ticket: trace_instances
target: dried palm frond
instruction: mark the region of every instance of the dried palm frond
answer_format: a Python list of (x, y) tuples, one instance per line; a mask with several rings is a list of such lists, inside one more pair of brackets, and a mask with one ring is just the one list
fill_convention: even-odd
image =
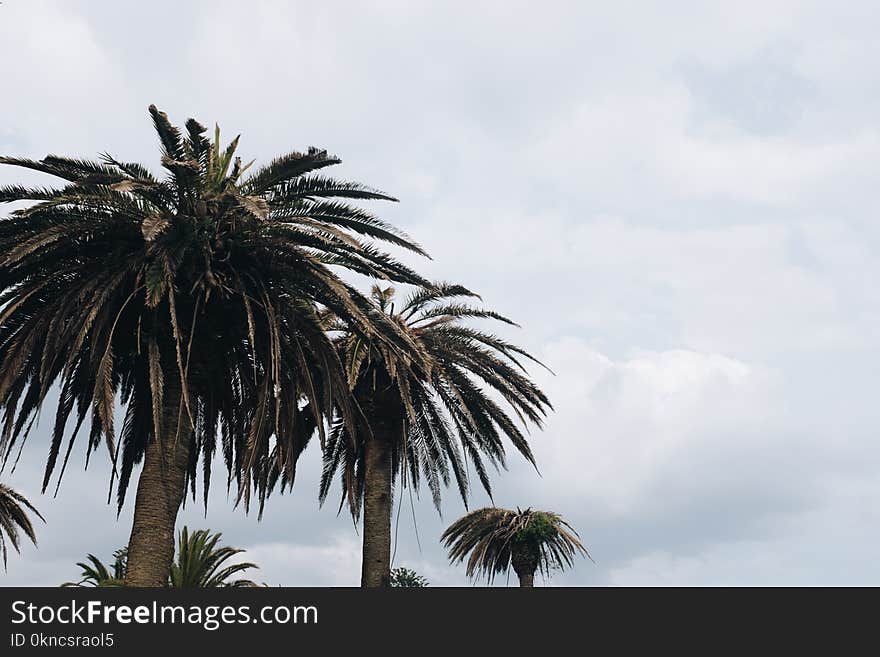
[(39, 513), (24, 496), (7, 486), (0, 483), (0, 550), (5, 570), (7, 562), (7, 540), (17, 552), (20, 551), (20, 531), (36, 545), (36, 535), (27, 511), (32, 512), (43, 521), (43, 517)]
[(527, 561), (529, 566), (547, 575), (552, 569), (564, 569), (572, 565), (575, 556), (579, 553), (589, 556), (576, 531), (556, 513), (528, 509), (515, 511), (491, 507), (476, 510), (462, 517), (447, 528), (441, 537), (449, 551), (450, 562), (463, 562), (467, 557), (466, 574), (472, 578), (483, 576), (491, 583), (496, 574), (505, 572), (519, 560)]

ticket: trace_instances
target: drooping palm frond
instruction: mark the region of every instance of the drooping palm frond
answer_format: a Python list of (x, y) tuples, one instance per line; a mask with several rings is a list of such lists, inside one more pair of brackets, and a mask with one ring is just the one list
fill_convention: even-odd
[(249, 562), (224, 565), (232, 558), (245, 550), (224, 546), (218, 546), (222, 533), (212, 533), (208, 530), (199, 530), (189, 533), (188, 528), (184, 527), (179, 534), (177, 556), (171, 567), (169, 586), (177, 588), (253, 587), (257, 585), (250, 580), (241, 579), (231, 580), (234, 575), (258, 567), (254, 564)]
[[(33, 169), (65, 180), (61, 188), (10, 186), (0, 188), (0, 202), (31, 202), (0, 221), (0, 455), (3, 465), (22, 443), (53, 385), (60, 390), (43, 483), (44, 491), (57, 471), (59, 485), (77, 436), (85, 435), (87, 455), (103, 443), (111, 455), (119, 507), (123, 503), (134, 466), (142, 460), (148, 441), (187, 440), (192, 443), (188, 483), (194, 494), (198, 463), (202, 463), (206, 501), (213, 454), (220, 448), (231, 480), (238, 479), (247, 505), (253, 489), (265, 495), (272, 439), (295, 445), (302, 426), (323, 430), (323, 419), (340, 412), (351, 428), (355, 425), (347, 381), (336, 347), (324, 331), (322, 313), (333, 312), (353, 334), (395, 353), (415, 355), (410, 336), (385, 317), (372, 313), (369, 301), (337, 275), (337, 267), (387, 280), (427, 286), (427, 281), (375, 245), (382, 241), (423, 253), (407, 236), (364, 210), (338, 199), (391, 199), (365, 186), (316, 175), (316, 171), (340, 162), (317, 148), (288, 154), (251, 173), (235, 154), (238, 138), (223, 148), (218, 129), (211, 140), (197, 120), (188, 120), (185, 131), (174, 127), (162, 111), (149, 107), (162, 148), (165, 177), (155, 177), (145, 167), (105, 155), (100, 163), (51, 155), (39, 161), (3, 156), (0, 163)], [(177, 430), (162, 436), (163, 403), (177, 406)], [(121, 428), (114, 423), (114, 408), (119, 402), (125, 407)]]
[(31, 521), (26, 512), (30, 511), (42, 520), (44, 520), (40, 514), (24, 496), (4, 484), (0, 484), (0, 550), (5, 570), (7, 563), (7, 540), (17, 552), (20, 551), (21, 532), (36, 545), (36, 535)]
[(555, 513), (528, 509), (513, 511), (492, 507), (474, 510), (456, 521), (445, 530), (441, 537), (449, 551), (449, 558), (452, 563), (462, 562), (467, 558), (466, 575), (472, 578), (483, 576), (491, 583), (496, 574), (506, 572), (518, 559), (528, 561), (544, 575), (555, 569), (564, 569), (572, 565), (575, 556), (579, 553), (589, 556), (577, 533), (562, 517)]
[[(331, 329), (338, 331), (335, 341), (353, 396), (364, 413), (352, 432), (350, 424), (338, 420), (327, 437), (320, 495), (324, 501), (338, 472), (342, 478), (343, 503), (347, 500), (353, 513), (358, 515), (364, 489), (364, 441), (372, 418), (402, 417), (403, 426), (392, 449), (393, 477), (403, 476), (417, 491), (421, 481), (425, 481), (439, 509), (441, 489), (454, 479), (464, 501), (468, 497), (467, 460), (474, 467), (485, 490), (491, 491), (487, 466), (506, 467), (505, 437), (531, 462), (535, 463), (525, 435), (503, 404), (524, 422), (540, 427), (547, 410), (552, 408), (546, 396), (528, 377), (519, 359), (537, 361), (522, 349), (488, 333), (467, 326), (462, 320), (489, 318), (513, 324), (497, 313), (456, 302), (460, 299), (477, 296), (462, 286), (439, 283), (417, 291), (396, 310), (393, 287), (373, 287), (371, 317), (388, 319), (415, 344), (417, 357), (389, 349), (386, 345), (354, 333), (328, 320)], [(296, 461), (280, 442), (274, 454), (285, 466), (280, 477), (282, 485), (292, 483)], [(295, 447), (302, 452), (302, 441)]]

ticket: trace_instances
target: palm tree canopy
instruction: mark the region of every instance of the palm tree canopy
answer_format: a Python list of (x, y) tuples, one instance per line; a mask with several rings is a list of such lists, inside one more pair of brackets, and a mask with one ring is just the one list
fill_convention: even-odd
[(248, 569), (257, 568), (255, 564), (247, 562), (224, 565), (232, 558), (245, 550), (224, 546), (218, 546), (222, 533), (212, 533), (208, 530), (196, 530), (191, 535), (185, 526), (179, 534), (177, 557), (171, 567), (170, 578), (170, 586), (177, 588), (249, 587), (257, 585), (249, 580), (230, 580), (231, 577)]
[[(441, 488), (454, 477), (463, 500), (467, 500), (468, 488), (466, 459), (472, 464), (485, 490), (492, 492), (485, 460), (497, 468), (506, 467), (504, 436), (534, 465), (534, 458), (524, 433), (496, 399), (500, 397), (521, 421), (540, 427), (548, 409), (552, 408), (545, 394), (528, 378), (522, 360), (539, 362), (522, 349), (494, 335), (464, 324), (469, 319), (491, 319), (515, 326), (511, 319), (462, 301), (480, 297), (460, 285), (441, 283), (416, 290), (396, 309), (393, 287), (373, 287), (371, 318), (387, 318), (417, 347), (417, 358), (350, 330), (341, 322), (329, 323), (355, 399), (370, 417), (401, 417), (400, 441), (392, 446), (393, 476), (400, 474), (418, 490), (422, 476), (426, 480), (435, 504), (439, 509)], [(347, 499), (354, 515), (358, 515), (364, 489), (363, 440), (370, 432), (369, 422), (360, 422), (354, 435), (349, 424), (337, 420), (328, 437), (320, 496), (325, 500), (336, 472), (341, 472), (344, 504)], [(283, 484), (291, 484), (295, 473), (292, 467), (282, 471)], [(295, 465), (295, 458), (285, 458), (280, 442), (281, 460)]]
[[(62, 188), (0, 186), (0, 202), (31, 202), (0, 222), (0, 455), (5, 463), (18, 440), (23, 443), (50, 388), (57, 383), (60, 392), (43, 484), (46, 488), (55, 469), (69, 419), (73, 426), (58, 477), (59, 484), (79, 430), (88, 418), (87, 455), (104, 442), (111, 453), (120, 509), (134, 465), (141, 460), (148, 440), (176, 440), (182, 427), (193, 435), (189, 479), (194, 494), (199, 456), (203, 464), (205, 501), (219, 429), (229, 476), (252, 478), (255, 487), (265, 491), (265, 457), (272, 436), (294, 443), (334, 409), (352, 423), (347, 384), (336, 350), (322, 326), (321, 313), (328, 310), (345, 322), (349, 331), (393, 351), (413, 351), (395, 325), (370, 312), (369, 301), (336, 274), (336, 268), (420, 286), (428, 282), (376, 246), (377, 240), (424, 254), (410, 238), (349, 201), (395, 199), (361, 184), (336, 180), (316, 172), (341, 161), (319, 149), (288, 153), (253, 171), (235, 155), (238, 137), (222, 148), (218, 129), (210, 140), (204, 127), (191, 118), (179, 131), (162, 111), (149, 107), (162, 149), (163, 178), (154, 176), (146, 167), (104, 155), (100, 163), (51, 155), (39, 161), (3, 156), (0, 162), (49, 174), (66, 181)], [(165, 398), (180, 409), (177, 434), (162, 437), (159, 422)], [(121, 429), (113, 423), (116, 399), (126, 407)], [(301, 412), (301, 399), (308, 399), (307, 412)]]
[(16, 551), (20, 551), (20, 531), (36, 545), (36, 535), (30, 519), (27, 514), (28, 510), (44, 521), (43, 517), (24, 496), (4, 484), (0, 484), (0, 550), (5, 570), (7, 563), (7, 539)]
[(484, 576), (491, 583), (495, 575), (509, 570), (519, 550), (534, 556), (536, 568), (546, 575), (553, 569), (564, 569), (572, 565), (575, 556), (579, 553), (589, 557), (587, 550), (580, 541), (577, 532), (557, 513), (527, 509), (514, 511), (491, 507), (476, 510), (462, 517), (447, 528), (441, 537), (449, 551), (450, 562), (462, 562), (470, 554), (465, 571), (468, 577)]

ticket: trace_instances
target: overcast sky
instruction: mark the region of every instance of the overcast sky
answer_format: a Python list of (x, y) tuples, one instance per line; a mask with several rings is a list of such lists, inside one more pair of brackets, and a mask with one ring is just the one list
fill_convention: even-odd
[[(880, 8), (875, 2), (411, 2), (49, 2), (6, 0), (0, 7), (0, 154), (40, 157), (50, 153), (93, 157), (102, 151), (157, 167), (158, 149), (146, 107), (154, 102), (179, 124), (191, 116), (242, 137), (239, 153), (259, 160), (313, 144), (345, 160), (333, 173), (381, 188), (402, 199), (399, 205), (372, 208), (426, 245), (434, 260), (413, 263), (432, 278), (458, 281), (481, 293), (489, 306), (520, 321), (522, 329), (506, 333), (545, 360), (556, 375), (533, 371), (557, 408), (544, 430), (531, 435), (540, 474), (512, 454), (509, 470), (494, 477), (496, 504), (557, 510), (580, 532), (593, 557), (546, 583), (556, 585), (880, 584), (880, 469), (878, 377), (880, 370), (880, 99)], [(262, 521), (232, 509), (219, 476), (208, 509), (190, 502), (180, 524), (217, 529), (263, 568), (256, 580), (285, 585), (357, 585), (360, 571), (359, 535), (347, 513), (317, 506), (318, 453), (315, 444), (307, 455), (293, 495), (271, 499)], [(107, 504), (108, 458), (99, 452), (87, 472), (71, 467), (56, 499), (38, 494), (52, 414), (46, 412), (17, 469), (2, 480), (30, 496), (48, 521), (38, 526), (39, 545), (11, 555), (0, 584), (56, 585), (79, 574), (74, 564), (90, 551), (105, 559), (128, 539), (133, 494), (119, 520)], [(437, 540), (443, 528), (465, 511), (450, 489), (440, 519), (428, 499), (401, 498), (395, 564), (417, 569), (436, 586), (467, 584), (462, 567), (449, 567)], [(2, 184), (40, 179), (20, 170), (0, 169)]]

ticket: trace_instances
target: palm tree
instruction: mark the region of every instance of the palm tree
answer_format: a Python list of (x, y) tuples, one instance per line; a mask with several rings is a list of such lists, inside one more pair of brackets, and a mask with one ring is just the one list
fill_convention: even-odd
[(0, 484), (0, 547), (5, 571), (7, 564), (7, 538), (16, 552), (20, 552), (20, 536), (19, 531), (23, 532), (35, 546), (37, 542), (33, 526), (27, 514), (27, 510), (33, 512), (36, 516), (45, 521), (39, 513), (24, 496), (4, 484)]
[(557, 513), (529, 509), (513, 511), (492, 507), (476, 510), (464, 516), (448, 527), (441, 537), (448, 549), (451, 562), (462, 562), (470, 552), (466, 572), (468, 577), (485, 576), (490, 583), (497, 573), (506, 572), (511, 566), (518, 575), (521, 587), (533, 587), (535, 572), (539, 570), (546, 575), (553, 569), (563, 569), (571, 566), (577, 553), (589, 556), (578, 535)]
[[(188, 528), (184, 527), (179, 534), (176, 560), (172, 565), (166, 586), (178, 588), (250, 587), (257, 585), (249, 580), (229, 580), (232, 576), (246, 570), (259, 567), (252, 563), (240, 563), (224, 566), (227, 561), (245, 550), (224, 546), (216, 547), (223, 535), (209, 530), (198, 530), (190, 534)], [(127, 562), (127, 550), (123, 548), (114, 552), (114, 561), (110, 569), (93, 555), (88, 555), (89, 563), (77, 562), (82, 571), (82, 579), (78, 582), (65, 582), (61, 587), (94, 587), (123, 586), (126, 574)]]
[(252, 587), (257, 585), (249, 580), (229, 580), (233, 575), (258, 566), (250, 562), (224, 565), (229, 559), (245, 550), (224, 546), (216, 547), (223, 534), (212, 533), (208, 530), (198, 530), (190, 534), (185, 526), (180, 533), (178, 540), (178, 550), (176, 562), (171, 567), (169, 585), (176, 588)]
[[(24, 440), (51, 387), (61, 390), (43, 483), (44, 491), (54, 473), (70, 416), (75, 417), (58, 478), (59, 483), (78, 432), (88, 417), (87, 455), (105, 442), (112, 459), (111, 492), (115, 480), (120, 511), (134, 466), (142, 461), (128, 551), (127, 586), (162, 586), (167, 580), (174, 549), (174, 525), (183, 497), (195, 483), (199, 460), (203, 465), (205, 504), (218, 431), (229, 478), (237, 477), (246, 507), (253, 489), (263, 499), (269, 461), (265, 458), (272, 436), (289, 442), (336, 411), (353, 427), (355, 413), (349, 403), (347, 381), (337, 353), (322, 324), (321, 311), (333, 311), (353, 333), (395, 352), (413, 351), (393, 324), (369, 312), (369, 301), (338, 276), (336, 269), (421, 285), (427, 282), (374, 245), (378, 240), (423, 253), (408, 237), (364, 210), (337, 199), (395, 199), (360, 184), (335, 180), (315, 173), (341, 161), (319, 149), (288, 153), (251, 173), (235, 154), (238, 138), (222, 149), (218, 128), (210, 141), (203, 126), (191, 118), (180, 131), (154, 105), (149, 108), (161, 145), (165, 177), (157, 178), (145, 167), (104, 155), (101, 163), (50, 155), (39, 161), (3, 156), (1, 162), (50, 174), (67, 182), (62, 188), (0, 187), (0, 202), (32, 201), (0, 222), (0, 406), (4, 411), (0, 450), (5, 461), (17, 440)], [(113, 424), (116, 401), (125, 406), (121, 430)]]
[(86, 555), (88, 563), (79, 561), (76, 565), (81, 568), (81, 579), (77, 582), (64, 582), (61, 587), (116, 587), (123, 586), (125, 577), (127, 562), (127, 548), (120, 548), (113, 553), (114, 561), (110, 569), (97, 557), (91, 554)]
[[(373, 319), (389, 319), (418, 348), (417, 358), (389, 349), (386, 345), (348, 330), (344, 325), (331, 323), (353, 395), (363, 414), (354, 427), (338, 418), (327, 439), (320, 499), (325, 500), (336, 472), (341, 472), (343, 498), (357, 518), (363, 505), (362, 586), (387, 588), (390, 582), (392, 488), (399, 477), (411, 480), (416, 491), (423, 476), (439, 509), (441, 488), (454, 476), (462, 498), (467, 499), (468, 484), (465, 458), (469, 459), (486, 491), (491, 490), (484, 458), (497, 468), (506, 465), (502, 436), (507, 436), (519, 452), (534, 464), (533, 456), (525, 436), (489, 391), (501, 397), (522, 420), (540, 426), (550, 404), (545, 395), (528, 379), (518, 357), (534, 360), (524, 350), (492, 335), (465, 325), (461, 319), (488, 318), (514, 324), (496, 313), (467, 305), (460, 300), (478, 296), (459, 285), (439, 284), (413, 292), (397, 311), (393, 302), (394, 288), (373, 287)], [(296, 457), (304, 445), (296, 444), (294, 457), (279, 442), (277, 459), (290, 465), (281, 472), (282, 488), (293, 483)]]

